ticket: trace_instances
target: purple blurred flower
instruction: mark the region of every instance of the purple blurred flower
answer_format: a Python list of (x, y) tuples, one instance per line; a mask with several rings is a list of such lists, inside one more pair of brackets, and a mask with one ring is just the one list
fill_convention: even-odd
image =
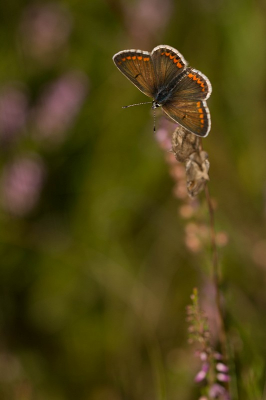
[(212, 385), (209, 391), (209, 395), (211, 399), (217, 399), (219, 398), (221, 400), (230, 400), (230, 396), (227, 390), (222, 386), (216, 383)]
[(205, 379), (206, 376), (209, 370), (209, 363), (204, 363), (202, 366), (201, 370), (199, 371), (194, 380), (198, 383), (199, 382), (200, 382)]
[(137, 43), (141, 42), (144, 50), (146, 50), (145, 46), (150, 46), (158, 36), (159, 32), (163, 30), (168, 22), (171, 16), (172, 6), (172, 0), (166, 0), (163, 1), (159, 0), (140, 0), (133, 6), (128, 6), (125, 8), (126, 20), (126, 24), (128, 28), (130, 35), (136, 40), (133, 40)]
[[(204, 295), (202, 299), (202, 307), (207, 315), (208, 319), (209, 326), (212, 333), (212, 342), (214, 343), (218, 341), (220, 329), (221, 329), (220, 324), (220, 320), (219, 315), (217, 311), (217, 307), (215, 305), (215, 289), (213, 285), (210, 281), (206, 280), (205, 283), (203, 291)], [(218, 357), (218, 352), (217, 355)]]
[(25, 156), (17, 159), (5, 167), (0, 181), (1, 201), (4, 210), (18, 216), (23, 216), (27, 214), (31, 211), (38, 201), (44, 177), (44, 166), (40, 159), (36, 156)]
[(195, 377), (194, 381), (195, 379), (195, 383), (196, 382), (198, 383), (202, 381), (206, 378), (207, 373), (206, 372), (201, 370), (202, 371), (199, 371)]
[(228, 366), (227, 366), (224, 364), (220, 362), (216, 364), (216, 367), (217, 371), (225, 373), (227, 373), (229, 370)]
[(159, 121), (159, 126), (157, 130), (156, 128), (156, 132), (155, 137), (157, 141), (162, 149), (167, 151), (168, 153), (171, 148), (172, 148), (171, 135), (172, 134), (168, 133), (173, 131), (175, 126), (176, 126), (176, 123), (174, 123), (168, 119), (164, 117), (162, 117)]
[(224, 373), (218, 373), (217, 376), (217, 380), (221, 382), (226, 382), (230, 381), (230, 376)]
[(214, 358), (217, 360), (222, 360), (223, 358), (222, 354), (218, 353), (220, 352), (215, 352), (214, 354)]
[(202, 361), (206, 361), (208, 356), (206, 352), (201, 352), (200, 354), (200, 358)]
[(170, 136), (168, 132), (164, 127), (160, 127), (156, 132), (156, 133), (155, 137), (159, 144), (161, 148), (167, 151), (169, 151), (170, 148), (171, 150), (171, 140)]
[(13, 85), (8, 85), (1, 88), (0, 93), (0, 138), (1, 144), (8, 144), (13, 141), (20, 132), (24, 127), (26, 122), (28, 107), (28, 101), (25, 92), (19, 86)]
[(23, 43), (25, 51), (35, 58), (45, 63), (49, 63), (57, 54), (56, 54), (66, 43), (70, 34), (72, 22), (69, 13), (62, 7), (59, 4), (53, 3), (34, 5), (27, 8), (22, 18), (20, 33)]
[(48, 86), (44, 92), (34, 112), (33, 118), (33, 122), (35, 130), (35, 138), (40, 139), (47, 139), (51, 142), (56, 143), (64, 141), (66, 131), (70, 128), (86, 96), (88, 88), (88, 81), (86, 76), (81, 72), (68, 72), (56, 81)]

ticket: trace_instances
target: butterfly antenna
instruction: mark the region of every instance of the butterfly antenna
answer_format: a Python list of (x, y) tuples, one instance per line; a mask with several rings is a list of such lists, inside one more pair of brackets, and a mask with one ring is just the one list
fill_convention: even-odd
[(152, 104), (152, 102), (141, 102), (143, 103), (138, 103), (130, 105), (124, 106), (121, 108), (125, 109), (123, 108), (128, 108), (134, 106), (148, 104)]

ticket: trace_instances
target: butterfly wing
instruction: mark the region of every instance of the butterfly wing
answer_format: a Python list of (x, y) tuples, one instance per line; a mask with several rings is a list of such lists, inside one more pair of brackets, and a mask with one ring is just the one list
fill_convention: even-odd
[(202, 100), (194, 101), (181, 101), (175, 102), (177, 103), (172, 102), (162, 106), (163, 109), (166, 114), (189, 131), (197, 135), (202, 137), (206, 137), (210, 130), (211, 126), (211, 122), (209, 110), (206, 101)]
[(154, 67), (157, 88), (163, 88), (167, 87), (172, 80), (177, 78), (177, 76), (185, 70), (187, 66), (187, 63), (182, 54), (175, 49), (169, 46), (161, 45), (154, 48), (151, 54), (152, 60)]
[(204, 137), (208, 135), (211, 125), (210, 113), (205, 100), (209, 98), (212, 90), (211, 84), (207, 77), (197, 70), (188, 67), (184, 74), (180, 78), (167, 101), (161, 105), (165, 113), (185, 128), (196, 135)]
[(126, 50), (118, 53), (113, 56), (113, 60), (118, 69), (140, 90), (146, 95), (153, 98), (155, 93), (157, 89), (155, 86), (155, 77), (153, 64), (151, 60), (151, 55), (149, 52), (138, 50)]

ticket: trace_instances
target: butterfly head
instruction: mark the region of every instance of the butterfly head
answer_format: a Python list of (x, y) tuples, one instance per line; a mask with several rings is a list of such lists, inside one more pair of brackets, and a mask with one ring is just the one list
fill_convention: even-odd
[(152, 104), (152, 109), (154, 110), (159, 107), (162, 105), (158, 103), (159, 102), (153, 101)]

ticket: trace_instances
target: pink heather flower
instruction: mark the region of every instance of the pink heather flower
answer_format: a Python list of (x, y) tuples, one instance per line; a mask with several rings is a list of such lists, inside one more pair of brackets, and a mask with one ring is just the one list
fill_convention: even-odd
[(204, 295), (202, 299), (202, 306), (208, 318), (208, 322), (209, 324), (210, 330), (212, 333), (212, 339), (214, 343), (217, 339), (218, 341), (219, 333), (220, 321), (216, 306), (215, 305), (215, 292), (214, 287), (211, 283), (211, 282), (207, 280), (205, 281), (204, 290)]
[(38, 157), (29, 156), (25, 156), (17, 159), (5, 167), (0, 182), (1, 203), (4, 210), (18, 216), (24, 216), (30, 212), (36, 204), (39, 198), (44, 176), (44, 168), (42, 163)]
[(207, 359), (207, 353), (205, 352), (201, 352), (200, 354), (200, 358), (202, 361), (206, 361)]
[(221, 382), (226, 382), (230, 381), (230, 376), (226, 374), (222, 373), (218, 373), (217, 376), (217, 380), (219, 380)]
[(222, 360), (223, 358), (222, 354), (218, 353), (220, 352), (215, 352), (214, 354), (214, 358), (217, 360)]
[(202, 368), (203, 371), (208, 372), (209, 368), (209, 363), (203, 363)]
[(54, 3), (47, 3), (45, 4), (34, 5), (27, 8), (22, 18), (20, 31), (20, 35), (24, 47), (24, 51), (28, 53), (34, 58), (44, 63), (48, 63), (56, 56), (58, 56), (57, 52), (65, 45), (68, 39), (71, 29), (72, 22), (69, 13), (62, 7), (58, 4)]
[(19, 134), (24, 127), (26, 122), (28, 107), (28, 101), (25, 92), (17, 85), (11, 85), (11, 84), (1, 88), (0, 93), (0, 140), (2, 144), (9, 143)]
[(221, 400), (230, 400), (230, 396), (228, 392), (224, 387), (219, 384), (216, 383), (212, 385), (209, 391), (209, 395), (211, 399), (215, 399), (219, 398)]
[(224, 364), (220, 362), (216, 364), (216, 367), (217, 371), (227, 373), (229, 370), (228, 366), (227, 366)]
[(207, 374), (206, 372), (201, 370), (202, 371), (199, 371), (195, 377), (194, 381), (195, 379), (195, 383), (196, 382), (198, 383), (204, 380)]
[[(171, 16), (172, 7), (173, 3), (171, 0), (139, 0), (136, 2), (127, 4), (125, 8), (126, 24), (130, 34), (135, 41), (137, 43), (141, 41), (144, 51), (146, 46), (150, 47), (150, 43), (154, 42), (154, 37), (157, 37), (159, 33), (163, 31), (169, 20)], [(156, 35), (154, 34), (156, 31)]]
[(65, 138), (65, 133), (71, 126), (86, 96), (88, 88), (88, 81), (86, 76), (80, 72), (69, 72), (64, 75), (47, 87), (42, 96), (40, 101), (35, 110), (33, 118), (34, 125), (36, 132), (34, 137), (40, 140), (45, 139), (55, 143), (60, 142)]
[(199, 371), (194, 380), (198, 383), (199, 382), (200, 382), (205, 379), (206, 376), (209, 369), (209, 363), (204, 363), (202, 366), (201, 370)]
[(171, 149), (171, 140), (168, 131), (164, 128), (163, 127), (156, 130), (155, 136), (158, 142), (162, 148), (162, 149), (167, 150)]
[[(158, 127), (156, 130), (155, 139), (156, 137), (157, 141), (162, 149), (168, 152), (170, 151), (172, 147), (171, 138), (171, 133), (174, 129), (176, 127), (176, 123), (174, 123), (170, 121), (164, 117), (162, 117), (159, 121)], [(174, 155), (173, 156), (173, 160), (176, 162)], [(171, 153), (167, 153), (170, 154), (171, 156)]]

